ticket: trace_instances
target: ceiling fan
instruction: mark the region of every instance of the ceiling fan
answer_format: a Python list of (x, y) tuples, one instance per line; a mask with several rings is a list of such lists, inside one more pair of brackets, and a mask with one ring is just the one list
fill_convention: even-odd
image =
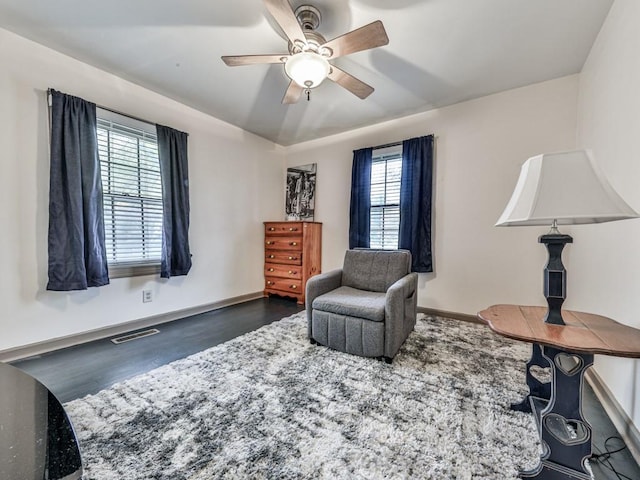
[(372, 87), (330, 63), (330, 60), (353, 53), (386, 45), (389, 41), (383, 25), (379, 20), (328, 41), (316, 30), (320, 24), (321, 18), (320, 12), (314, 7), (309, 5), (301, 5), (294, 12), (288, 0), (264, 0), (266, 7), (289, 40), (288, 54), (223, 56), (222, 60), (229, 66), (283, 63), (286, 74), (291, 80), (281, 103), (288, 104), (296, 103), (304, 92), (310, 99), (310, 90), (320, 85), (327, 77), (363, 100), (374, 91)]

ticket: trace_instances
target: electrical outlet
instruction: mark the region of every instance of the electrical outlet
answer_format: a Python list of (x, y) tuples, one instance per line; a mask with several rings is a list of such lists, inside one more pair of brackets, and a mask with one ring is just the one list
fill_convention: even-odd
[(153, 299), (151, 290), (143, 290), (142, 295), (142, 299), (143, 303), (153, 302), (152, 301)]

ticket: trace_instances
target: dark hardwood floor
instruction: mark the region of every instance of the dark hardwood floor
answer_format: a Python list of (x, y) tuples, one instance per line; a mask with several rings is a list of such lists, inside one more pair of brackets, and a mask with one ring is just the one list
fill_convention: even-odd
[[(13, 362), (13, 365), (27, 372), (47, 386), (63, 403), (89, 394), (95, 393), (118, 382), (216, 345), (300, 311), (304, 308), (289, 299), (272, 297), (256, 300), (159, 325), (160, 333), (115, 346), (108, 338)], [(593, 439), (594, 453), (616, 450), (624, 446), (610, 420), (589, 386), (584, 393), (585, 416), (594, 428)], [(596, 480), (640, 480), (640, 468), (626, 448), (608, 457), (608, 462), (620, 475), (598, 462), (591, 461)], [(609, 440), (606, 447), (604, 442), (610, 437), (618, 437)]]
[(118, 382), (224, 342), (302, 310), (302, 306), (291, 300), (275, 297), (256, 300), (161, 324), (156, 327), (161, 332), (155, 335), (116, 345), (107, 338), (25, 359), (11, 364), (30, 374), (50, 389), (62, 403), (100, 391)]

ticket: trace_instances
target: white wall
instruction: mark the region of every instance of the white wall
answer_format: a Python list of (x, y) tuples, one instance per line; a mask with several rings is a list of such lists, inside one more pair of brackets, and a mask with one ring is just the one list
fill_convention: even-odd
[[(206, 304), (263, 290), (263, 232), (261, 222), (282, 217), (284, 160), (280, 147), (157, 94), (0, 29), (0, 224), (2, 228), (0, 235), (0, 351), (151, 316)], [(81, 292), (66, 293), (46, 291), (47, 275), (48, 173), (48, 134), (46, 92), (48, 86), (119, 111), (188, 132), (191, 206), (190, 244), (193, 255), (193, 267), (189, 275), (162, 281), (154, 276), (112, 280), (110, 285)], [(142, 289), (153, 290), (153, 303), (142, 303)]]
[(348, 245), (348, 220), (352, 150), (434, 133), (436, 137), (433, 248), (435, 273), (420, 275), (419, 306), (461, 313), (472, 314), (494, 303), (545, 304), (542, 288), (542, 270), (546, 261), (546, 250), (536, 239), (548, 229), (531, 227), (515, 228), (497, 228), (493, 227), (511, 195), (522, 163), (534, 154), (575, 148), (575, 138), (578, 77), (568, 77), (521, 88), (382, 124), (291, 147), (286, 152), (289, 167), (317, 162), (316, 220), (323, 223), (323, 271), (339, 268)]
[[(594, 45), (580, 76), (578, 128), (578, 145), (592, 149), (597, 160), (614, 187), (636, 211), (640, 211), (640, 67), (640, 3), (636, 0), (616, 0)], [(605, 315), (625, 324), (640, 328), (640, 220), (636, 220), (573, 228), (574, 241), (570, 271), (568, 305), (573, 308)], [(640, 425), (640, 369), (637, 361), (597, 355), (595, 368), (627, 414), (631, 417), (636, 425)]]

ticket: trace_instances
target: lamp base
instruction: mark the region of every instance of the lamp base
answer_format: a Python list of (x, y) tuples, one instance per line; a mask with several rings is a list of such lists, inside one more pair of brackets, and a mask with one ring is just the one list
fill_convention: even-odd
[(544, 320), (547, 324), (566, 325), (561, 314), (561, 308), (566, 296), (566, 270), (563, 265), (561, 256), (564, 246), (568, 243), (573, 243), (573, 238), (569, 235), (565, 235), (557, 233), (550, 233), (539, 237), (539, 242), (546, 245), (549, 255), (548, 262), (545, 267), (543, 276), (544, 284), (544, 294), (547, 300), (548, 306), (548, 310)]
[(562, 316), (560, 307), (552, 306), (548, 299), (547, 299), (549, 307), (546, 314), (544, 318), (544, 322), (548, 324), (559, 325), (566, 325)]

